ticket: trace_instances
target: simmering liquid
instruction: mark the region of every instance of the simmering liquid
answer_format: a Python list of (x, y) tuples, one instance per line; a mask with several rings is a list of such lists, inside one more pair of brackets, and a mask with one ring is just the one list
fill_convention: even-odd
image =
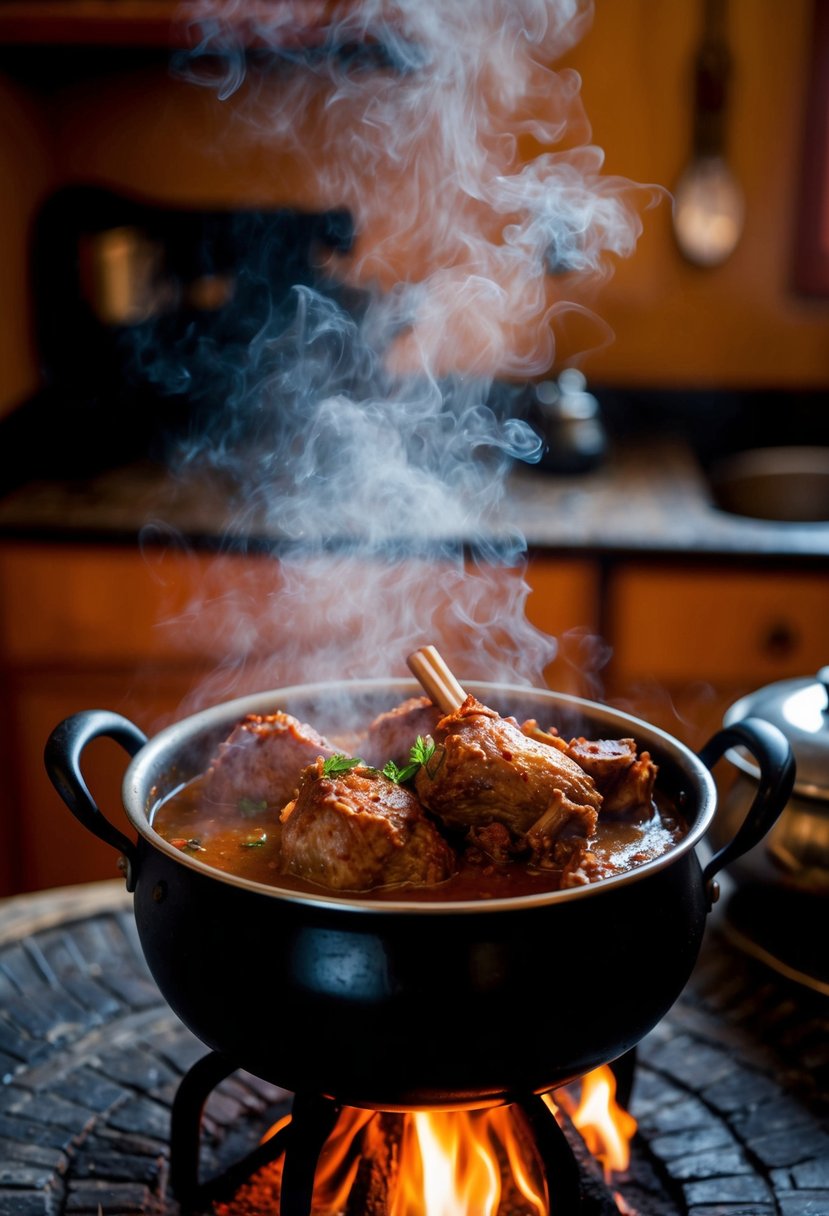
[[(350, 892), (329, 889), (281, 872), (280, 845), (281, 826), (274, 812), (251, 807), (242, 812), (207, 804), (202, 794), (203, 778), (198, 777), (173, 793), (153, 811), (152, 826), (166, 841), (214, 869), (256, 882), (301, 892), (345, 896)], [(556, 890), (560, 882), (556, 871), (536, 869), (520, 861), (496, 863), (459, 847), (456, 873), (444, 881), (432, 886), (390, 886), (350, 893), (362, 900), (400, 899), (430, 901), (505, 898)], [(630, 870), (667, 852), (686, 834), (686, 826), (677, 808), (658, 793), (652, 817), (634, 821), (599, 817), (598, 832), (582, 867), (591, 882)]]

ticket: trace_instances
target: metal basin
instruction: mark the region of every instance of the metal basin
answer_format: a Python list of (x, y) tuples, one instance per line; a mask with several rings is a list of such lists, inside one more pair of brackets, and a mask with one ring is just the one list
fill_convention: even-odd
[(723, 459), (714, 465), (709, 472), (709, 482), (715, 507), (732, 514), (780, 522), (829, 522), (829, 446), (792, 446), (749, 449)]

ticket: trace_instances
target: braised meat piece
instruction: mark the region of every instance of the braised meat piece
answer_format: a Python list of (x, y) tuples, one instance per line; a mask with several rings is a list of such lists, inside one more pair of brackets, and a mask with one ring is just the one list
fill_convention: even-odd
[(442, 715), (441, 711), (426, 696), (410, 698), (394, 708), (379, 715), (369, 726), (365, 736), (355, 749), (369, 764), (381, 768), (389, 759), (402, 768), (408, 763), (411, 748), (418, 737), (431, 736)]
[(239, 809), (268, 807), (280, 811), (295, 794), (302, 771), (319, 756), (330, 757), (338, 751), (331, 743), (310, 726), (283, 711), (267, 715), (249, 714), (238, 724), (228, 738), (220, 744), (205, 777), (204, 794), (209, 802)]
[(645, 750), (638, 756), (636, 742), (630, 738), (615, 740), (587, 740), (581, 736), (570, 741), (565, 752), (592, 776), (603, 797), (602, 816), (636, 815), (649, 818), (654, 809), (653, 792), (658, 768)]
[(450, 828), (478, 828), (497, 821), (508, 828), (513, 839), (530, 850), (534, 863), (547, 868), (563, 869), (576, 864), (594, 833), (602, 798), (591, 776), (563, 751), (526, 735), (514, 718), (503, 718), (469, 695), (458, 709), (442, 718), (434, 732), (435, 754), (420, 768), (415, 779), (416, 790), (424, 805)]
[(567, 755), (592, 777), (602, 797), (601, 816), (635, 816), (641, 819), (650, 817), (654, 810), (653, 791), (658, 769), (647, 751), (638, 756), (636, 742), (632, 738), (589, 740), (581, 736), (566, 742), (553, 730), (547, 731), (540, 728), (536, 720), (530, 719), (522, 724), (521, 730), (530, 737), (553, 747)]
[(466, 857), (477, 861), (482, 857), (500, 863), (512, 861), (518, 849), (507, 828), (502, 823), (491, 823), (481, 826), (473, 826), (468, 828), (466, 836), (467, 842)]
[(381, 772), (358, 763), (346, 771), (328, 774), (322, 757), (304, 771), (296, 797), (282, 812), (282, 871), (334, 890), (363, 891), (382, 886), (433, 885), (447, 879), (454, 869), (454, 853), (427, 817), (412, 791), (387, 779)]

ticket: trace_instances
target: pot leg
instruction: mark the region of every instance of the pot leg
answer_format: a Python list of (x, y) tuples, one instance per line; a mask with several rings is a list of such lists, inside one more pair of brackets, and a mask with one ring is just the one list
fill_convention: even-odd
[(610, 1068), (616, 1080), (616, 1099), (620, 1106), (629, 1112), (634, 1083), (637, 1059), (636, 1047), (633, 1047), (610, 1064)]
[(207, 1099), (214, 1088), (235, 1071), (237, 1067), (226, 1055), (212, 1051), (195, 1063), (180, 1082), (172, 1105), (170, 1145), (170, 1183), (173, 1194), (184, 1205), (196, 1204), (202, 1190), (199, 1181), (199, 1166), (202, 1112)]
[(532, 1129), (544, 1169), (551, 1202), (551, 1211), (576, 1215), (582, 1211), (581, 1187), (578, 1164), (565, 1135), (553, 1113), (540, 1096), (532, 1095), (517, 1100), (517, 1104), (526, 1117)]
[(249, 1179), (256, 1170), (269, 1163), (282, 1151), (285, 1135), (284, 1129), (258, 1145), (242, 1159), (214, 1178), (201, 1182), (199, 1176), (202, 1113), (208, 1098), (217, 1085), (238, 1069), (237, 1065), (222, 1053), (212, 1052), (198, 1061), (184, 1077), (175, 1096), (172, 1109), (170, 1147), (170, 1187), (183, 1211), (202, 1210), (213, 1202), (230, 1199), (241, 1184)]
[(333, 1130), (340, 1112), (340, 1106), (331, 1099), (316, 1095), (296, 1094), (293, 1101), (291, 1122), (288, 1131), (281, 1186), (280, 1216), (311, 1216), (314, 1178), (319, 1156), (328, 1137)]

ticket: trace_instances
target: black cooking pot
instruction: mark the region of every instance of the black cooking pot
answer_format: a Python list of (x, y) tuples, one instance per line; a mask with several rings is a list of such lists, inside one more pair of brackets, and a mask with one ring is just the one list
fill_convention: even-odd
[[(168, 793), (206, 767), (218, 744), (244, 714), (282, 709), (334, 736), (421, 690), (409, 680), (300, 686), (228, 702), (183, 720), (148, 741), (131, 722), (108, 711), (87, 711), (69, 718), (55, 729), (46, 747), (46, 767), (58, 791), (81, 823), (122, 853), (143, 952), (164, 998), (198, 1038), (245, 1069), (287, 1089), (320, 1092), (349, 1105), (393, 1109), (484, 1105), (549, 1090), (620, 1056), (652, 1029), (676, 1000), (695, 964), (720, 868), (761, 839), (787, 801), (794, 779), (793, 757), (783, 733), (754, 717), (721, 730), (697, 756), (670, 735), (625, 714), (569, 696), (514, 686), (468, 683), (467, 689), (496, 710), (590, 737), (633, 737), (659, 764), (658, 786), (681, 807), (690, 831), (670, 852), (629, 872), (588, 886), (530, 896), (452, 903), (401, 898), (382, 902), (277, 889), (216, 871), (162, 839), (151, 827), (152, 808)], [(717, 794), (709, 769), (730, 746), (744, 746), (756, 757), (761, 774), (755, 799), (737, 835), (702, 868), (695, 851), (713, 818)], [(88, 791), (79, 768), (84, 747), (97, 736), (110, 736), (134, 755), (122, 785), (125, 810), (139, 837), (131, 842), (103, 816)]]

